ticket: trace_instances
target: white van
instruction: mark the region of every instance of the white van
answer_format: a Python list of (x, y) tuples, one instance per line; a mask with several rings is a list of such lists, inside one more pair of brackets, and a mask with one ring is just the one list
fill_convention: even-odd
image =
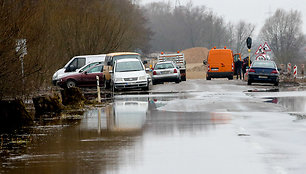
[(77, 72), (81, 69), (86, 67), (86, 65), (87, 65), (94, 62), (99, 62), (103, 63), (105, 59), (106, 54), (100, 54), (98, 55), (90, 55), (76, 56), (71, 59), (64, 67), (55, 72), (52, 78), (52, 81), (53, 85), (56, 85), (57, 81), (64, 77), (72, 74)]

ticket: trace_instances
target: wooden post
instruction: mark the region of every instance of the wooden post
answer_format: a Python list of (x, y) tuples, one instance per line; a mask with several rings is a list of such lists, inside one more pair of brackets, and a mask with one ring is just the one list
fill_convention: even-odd
[(101, 96), (100, 91), (99, 80), (99, 76), (96, 76), (97, 82), (97, 90), (98, 98), (98, 102), (101, 103)]

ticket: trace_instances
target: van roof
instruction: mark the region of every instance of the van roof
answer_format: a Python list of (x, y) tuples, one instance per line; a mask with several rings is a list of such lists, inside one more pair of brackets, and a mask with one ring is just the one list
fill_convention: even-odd
[(76, 57), (104, 57), (107, 55), (105, 54), (98, 54), (96, 55), (85, 55), (73, 56)]
[(112, 56), (125, 55), (141, 55), (139, 53), (133, 52), (113, 52), (115, 53), (110, 53), (106, 55), (108, 56)]
[(217, 52), (215, 51), (220, 52), (232, 52), (232, 50), (230, 49), (211, 49), (210, 52)]

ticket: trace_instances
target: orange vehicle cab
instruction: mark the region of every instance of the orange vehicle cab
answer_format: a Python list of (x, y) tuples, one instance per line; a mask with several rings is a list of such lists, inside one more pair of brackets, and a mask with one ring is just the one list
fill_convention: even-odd
[(234, 79), (233, 78), (234, 72), (234, 59), (233, 55), (232, 50), (228, 49), (227, 50), (225, 46), (224, 49), (218, 49), (214, 48), (210, 50), (208, 54), (207, 63), (208, 67), (206, 77), (207, 80), (211, 80), (211, 78), (227, 78), (230, 80)]

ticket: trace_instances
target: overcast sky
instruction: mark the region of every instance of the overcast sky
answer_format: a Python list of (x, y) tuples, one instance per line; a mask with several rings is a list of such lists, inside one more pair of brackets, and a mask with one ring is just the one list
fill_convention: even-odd
[[(242, 20), (255, 24), (256, 28), (256, 34), (258, 34), (264, 23), (267, 18), (274, 13), (276, 9), (280, 8), (284, 9), (288, 11), (292, 9), (301, 12), (303, 22), (302, 26), (302, 30), (306, 35), (306, 0), (244, 0), (246, 1), (238, 0), (192, 0), (190, 1), (195, 5), (204, 5), (218, 15), (223, 17), (227, 22), (236, 23)], [(173, 5), (178, 2), (182, 5), (185, 5), (189, 0), (140, 0), (141, 4), (145, 4), (151, 2), (168, 2), (170, 1)]]

